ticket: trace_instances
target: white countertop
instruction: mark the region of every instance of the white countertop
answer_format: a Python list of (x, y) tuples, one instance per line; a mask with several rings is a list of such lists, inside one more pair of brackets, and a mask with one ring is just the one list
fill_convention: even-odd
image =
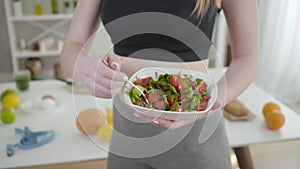
[[(68, 91), (65, 83), (54, 80), (46, 81), (32, 81), (30, 84), (30, 90), (25, 92), (21, 92), (20, 95), (22, 101), (43, 96), (43, 95), (50, 94), (56, 98), (59, 102), (63, 102), (62, 108), (55, 112), (47, 113), (41, 111), (40, 113), (29, 113), (18, 111), (16, 120), (14, 123), (7, 125), (0, 122), (0, 168), (7, 168), (27, 166), (31, 166), (52, 164), (83, 161), (87, 160), (104, 159), (107, 157), (107, 152), (101, 149), (96, 145), (86, 136), (80, 133), (76, 126), (75, 120), (77, 115), (74, 108), (72, 93)], [(14, 134), (14, 128), (18, 127), (23, 129), (26, 125), (33, 131), (55, 130), (55, 139), (46, 145), (37, 148), (26, 150), (17, 150), (14, 156), (10, 157), (6, 157), (6, 144), (11, 144), (16, 143), (20, 140), (21, 136)], [(87, 108), (93, 108), (95, 105), (88, 105), (95, 100), (92, 96), (77, 94), (74, 98), (79, 98), (83, 104), (77, 104), (76, 109), (80, 111)], [(106, 107), (111, 107), (111, 100), (102, 100), (98, 99), (100, 104), (104, 104), (98, 108), (105, 110)], [(0, 91), (10, 88), (15, 88), (15, 83), (2, 83), (0, 86)], [(101, 142), (100, 138), (96, 136), (94, 138)]]
[[(229, 140), (231, 147), (238, 147), (261, 143), (280, 141), (288, 140), (293, 139), (300, 139), (300, 118), (299, 114), (295, 112), (266, 92), (260, 88), (253, 84), (249, 88), (242, 93), (238, 98), (245, 104), (256, 117), (253, 121), (241, 122), (236, 122), (230, 121), (226, 119), (226, 127)], [(276, 131), (269, 130), (266, 125), (262, 112), (263, 106), (268, 102), (274, 102), (279, 104), (285, 117), (285, 124), (280, 130)]]
[[(97, 106), (103, 110), (112, 106), (111, 100), (97, 99), (91, 96), (79, 94), (73, 94), (67, 90), (65, 83), (53, 80), (43, 81), (32, 81), (29, 91), (20, 93), (22, 101), (32, 98), (40, 97), (47, 94), (53, 95), (58, 101), (62, 103), (63, 107), (57, 111), (52, 113), (39, 112), (29, 113), (18, 111), (16, 121), (8, 125), (0, 122), (0, 168), (7, 168), (31, 166), (54, 164), (74, 162), (99, 159), (105, 159), (107, 156), (107, 152), (96, 145), (87, 137), (80, 133), (75, 124), (76, 113), (84, 109)], [(252, 112), (257, 116), (255, 120), (246, 122), (233, 122), (226, 120), (226, 126), (229, 140), (231, 147), (236, 147), (268, 142), (281, 141), (300, 138), (300, 116), (284, 105), (256, 86), (252, 85), (239, 97)], [(28, 150), (18, 150), (13, 157), (7, 157), (5, 149), (6, 145), (18, 142), (21, 137), (14, 134), (14, 128), (18, 127), (22, 128), (27, 125), (32, 131), (49, 130), (55, 130), (55, 140), (44, 146)], [(262, 114), (262, 106), (269, 101), (274, 101), (280, 104), (286, 119), (285, 125), (278, 131), (270, 131), (266, 126)], [(15, 83), (2, 83), (0, 86), (0, 92), (9, 88), (15, 88)], [(109, 146), (96, 136), (92, 138), (101, 144)], [(74, 104), (74, 99), (78, 104)]]

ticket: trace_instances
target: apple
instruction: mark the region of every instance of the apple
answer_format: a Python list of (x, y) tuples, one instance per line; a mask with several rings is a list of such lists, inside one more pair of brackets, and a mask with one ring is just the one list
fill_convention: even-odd
[(6, 107), (2, 109), (0, 113), (1, 115), (1, 119), (3, 123), (8, 124), (14, 122), (16, 118), (16, 112), (14, 108), (8, 107)]
[(3, 99), (8, 95), (12, 94), (16, 94), (17, 96), (18, 92), (16, 90), (12, 89), (9, 89), (5, 90), (3, 93), (2, 91), (1, 98), (1, 103)]

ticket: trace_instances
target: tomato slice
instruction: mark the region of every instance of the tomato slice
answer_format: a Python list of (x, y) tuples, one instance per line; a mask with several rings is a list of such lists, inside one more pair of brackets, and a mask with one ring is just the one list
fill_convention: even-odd
[(148, 99), (149, 103), (151, 103), (151, 104), (157, 101), (162, 99), (161, 95), (157, 92), (153, 93), (147, 93), (145, 94), (147, 99)]
[(199, 85), (195, 88), (194, 93), (194, 95), (198, 96), (198, 95), (203, 93), (206, 92), (206, 83), (203, 81), (201, 81)]
[(154, 107), (160, 110), (164, 109), (164, 106), (165, 104), (163, 100), (158, 100), (160, 101), (155, 101), (157, 102), (153, 103), (153, 107)]
[[(178, 112), (182, 112), (182, 110), (183, 110), (181, 105), (178, 105), (176, 109), (173, 111)], [(175, 106), (175, 103), (172, 107), (173, 110), (176, 105)]]
[(177, 81), (177, 85), (176, 89), (179, 94), (181, 90), (185, 90), (186, 88), (184, 83), (182, 79), (183, 78), (178, 78)]
[(171, 76), (170, 80), (170, 84), (176, 88), (177, 86), (177, 76), (173, 75), (174, 76)]
[(206, 92), (206, 83), (203, 81), (201, 81), (199, 85), (199, 93), (201, 94), (205, 92)]
[(186, 79), (190, 82), (193, 87), (197, 86), (197, 82), (192, 80), (193, 79), (191, 79), (187, 77)]
[(212, 97), (205, 95), (207, 96), (203, 96), (202, 99), (203, 104), (204, 103), (207, 103), (210, 99)]
[(174, 104), (174, 98), (170, 95), (167, 96), (167, 100), (169, 104), (169, 105), (173, 106)]
[(180, 101), (186, 98), (188, 94), (180, 94), (178, 97), (178, 101)]
[(199, 105), (198, 103), (197, 110), (198, 111), (202, 111), (206, 109), (207, 105), (206, 103), (200, 103)]
[(147, 88), (149, 86), (150, 82), (152, 79), (152, 77), (147, 77), (145, 78), (141, 78), (143, 79), (136, 80), (133, 82), (135, 85), (139, 85), (144, 87)]

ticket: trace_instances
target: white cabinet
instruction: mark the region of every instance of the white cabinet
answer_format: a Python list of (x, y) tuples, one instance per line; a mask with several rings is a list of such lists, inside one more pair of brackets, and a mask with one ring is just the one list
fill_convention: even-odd
[[(26, 59), (32, 57), (36, 57), (41, 58), (44, 63), (45, 72), (49, 71), (53, 71), (53, 62), (59, 62), (59, 56), (61, 52), (62, 43), (67, 31), (69, 25), (72, 18), (72, 13), (62, 13), (61, 5), (65, 0), (57, 0), (60, 11), (58, 14), (52, 14), (51, 11), (52, 11), (51, 0), (46, 1), (30, 0), (19, 0), (22, 4), (23, 14), (14, 15), (17, 13), (14, 10), (14, 4), (15, 0), (5, 0), (5, 11), (6, 15), (9, 38), (10, 49), (13, 67), (13, 71), (25, 68), (24, 63)], [(35, 3), (43, 3), (43, 14), (39, 15), (34, 14)], [(43, 47), (46, 41), (45, 39), (51, 39), (55, 43), (56, 47), (51, 49)], [(34, 43), (38, 47), (33, 50)], [(47, 75), (43, 77), (47, 78)], [(69, 1), (75, 2), (74, 0)], [(51, 57), (50, 61), (49, 60), (50, 56)], [(49, 64), (46, 62), (50, 62)]]

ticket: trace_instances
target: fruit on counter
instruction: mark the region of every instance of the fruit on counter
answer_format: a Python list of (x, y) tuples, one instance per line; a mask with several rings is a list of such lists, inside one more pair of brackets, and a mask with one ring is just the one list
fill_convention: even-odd
[(108, 142), (110, 141), (113, 129), (112, 126), (108, 125), (110, 124), (105, 124), (101, 126), (100, 126), (98, 130), (97, 131), (98, 136), (103, 140), (107, 142)]
[(16, 112), (14, 108), (10, 107), (4, 107), (1, 111), (0, 113), (2, 122), (6, 124), (8, 124), (14, 122), (16, 118)]
[(20, 103), (20, 99), (18, 95), (16, 94), (10, 94), (6, 96), (5, 96), (2, 101), (2, 106), (5, 107), (10, 107), (15, 108), (19, 107)]
[(263, 108), (263, 114), (266, 119), (266, 116), (274, 110), (278, 110), (281, 111), (281, 110), (280, 106), (276, 103), (272, 102), (269, 102), (265, 104)]
[(109, 125), (113, 127), (113, 110), (114, 109), (110, 108), (106, 110), (107, 122)]
[(81, 132), (85, 134), (90, 135), (96, 134), (99, 127), (105, 123), (105, 116), (101, 111), (97, 109), (91, 108), (92, 109), (88, 109), (81, 111), (76, 119), (76, 124), (78, 128)]
[(8, 95), (12, 94), (16, 94), (17, 96), (18, 92), (16, 90), (12, 89), (8, 89), (4, 91), (1, 93), (1, 103), (5, 96), (6, 97)]
[(266, 123), (269, 129), (273, 130), (277, 130), (281, 128), (284, 124), (285, 122), (285, 118), (281, 111), (279, 110), (273, 110), (267, 114), (265, 120), (266, 118)]
[(285, 119), (284, 115), (281, 110), (281, 106), (280, 108), (279, 104), (273, 102), (269, 102), (265, 104), (263, 108), (263, 113), (265, 120), (266, 123), (268, 128), (272, 130), (277, 130), (281, 128), (284, 124), (285, 123)]

